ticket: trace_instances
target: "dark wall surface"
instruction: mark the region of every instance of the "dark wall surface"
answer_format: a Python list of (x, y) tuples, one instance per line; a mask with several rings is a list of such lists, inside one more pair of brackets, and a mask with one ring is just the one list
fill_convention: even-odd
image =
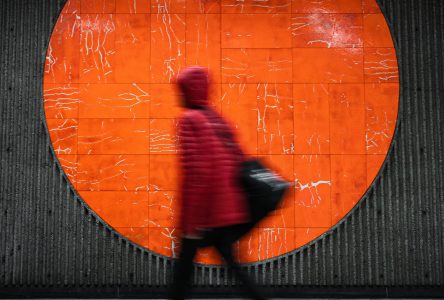
[[(401, 89), (398, 125), (386, 162), (377, 178), (362, 200), (342, 222), (308, 246), (283, 256), (245, 267), (275, 296), (416, 296), (444, 296), (444, 148), (444, 79), (444, 0), (384, 0), (379, 2), (392, 30), (398, 55)], [(141, 248), (121, 237), (98, 219), (70, 189), (68, 182), (55, 159), (44, 122), (42, 81), (45, 55), (51, 32), (63, 4), (64, 0), (0, 0), (0, 77), (0, 161), (0, 296), (154, 297), (163, 296), (172, 268), (172, 261)], [(224, 267), (196, 266), (194, 291), (200, 295), (228, 295), (238, 283)]]

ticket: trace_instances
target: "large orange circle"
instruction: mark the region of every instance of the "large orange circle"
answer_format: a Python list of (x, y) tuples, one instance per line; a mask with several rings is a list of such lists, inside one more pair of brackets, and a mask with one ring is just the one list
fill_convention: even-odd
[[(304, 245), (331, 228), (355, 206), (372, 182), (385, 158), (395, 128), (398, 106), (398, 70), (394, 47), (386, 22), (374, 0), (337, 0), (333, 1), (289, 0), (240, 1), (232, 0), (69, 0), (65, 6), (53, 31), (47, 53), (44, 80), (44, 101), (46, 118), (54, 150), (70, 181), (84, 201), (108, 224), (132, 241), (163, 255), (177, 256), (178, 243), (175, 222), (177, 178), (176, 119), (180, 113), (177, 96), (172, 80), (180, 69), (188, 65), (203, 65), (209, 68), (213, 78), (212, 103), (237, 129), (239, 140), (247, 153), (261, 157), (274, 169), (295, 183), (295, 188), (287, 197), (282, 208), (264, 221), (235, 247), (240, 262), (254, 262), (284, 254)], [(204, 249), (196, 260), (203, 263), (219, 263), (220, 259), (212, 249)]]

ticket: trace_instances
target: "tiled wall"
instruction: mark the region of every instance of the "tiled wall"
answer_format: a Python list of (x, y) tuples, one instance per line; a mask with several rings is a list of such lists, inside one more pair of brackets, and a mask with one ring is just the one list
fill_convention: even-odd
[[(398, 77), (395, 51), (385, 20), (374, 0), (270, 0), (266, 1), (206, 0), (146, 1), (138, 0), (69, 0), (55, 27), (47, 53), (44, 83), (45, 112), (54, 149), (73, 185), (89, 206), (110, 225), (136, 243), (162, 254), (171, 256), (178, 255), (178, 230), (174, 229), (177, 197), (175, 193), (178, 179), (175, 126), (180, 111), (178, 98), (172, 79), (183, 66), (197, 64), (209, 67), (213, 81), (211, 99), (214, 106), (236, 127), (241, 144), (248, 154), (262, 157), (270, 166), (295, 183), (295, 188), (285, 200), (283, 207), (240, 242), (236, 250), (242, 262), (257, 261), (288, 252), (314, 239), (340, 220), (357, 203), (376, 175), (388, 149), (396, 123), (398, 103)], [(199, 262), (215, 263), (220, 261), (211, 249), (205, 249), (198, 258)]]

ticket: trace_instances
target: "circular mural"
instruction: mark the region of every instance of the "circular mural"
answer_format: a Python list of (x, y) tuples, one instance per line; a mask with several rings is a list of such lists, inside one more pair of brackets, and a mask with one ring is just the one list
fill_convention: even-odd
[[(322, 234), (344, 217), (359, 201), (377, 174), (389, 148), (396, 122), (398, 107), (398, 70), (394, 46), (385, 20), (374, 0), (244, 0), (69, 0), (55, 25), (47, 52), (44, 77), (44, 109), (53, 148), (70, 181), (81, 197), (103, 220), (128, 239), (159, 254), (175, 257), (178, 253), (178, 232), (175, 222), (178, 181), (176, 123), (180, 108), (173, 80), (180, 69), (189, 65), (208, 66), (212, 77), (211, 104), (236, 127), (241, 145), (249, 155), (261, 157), (270, 167), (295, 183), (295, 188), (285, 198), (283, 206), (238, 243), (235, 252), (241, 262), (254, 262), (284, 254), (304, 245)], [(195, 261), (203, 263), (221, 263), (220, 257), (209, 247), (200, 252)]]

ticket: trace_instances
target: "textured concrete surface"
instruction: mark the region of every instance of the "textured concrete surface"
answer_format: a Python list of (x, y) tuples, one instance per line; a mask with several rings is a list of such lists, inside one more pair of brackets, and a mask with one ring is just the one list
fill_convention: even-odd
[[(342, 296), (396, 297), (419, 296), (442, 297), (444, 284), (444, 179), (443, 150), (444, 38), (444, 2), (436, 0), (418, 1), (385, 0), (380, 3), (394, 34), (399, 60), (401, 88), (399, 118), (394, 140), (382, 170), (361, 202), (340, 224), (306, 247), (275, 259), (245, 266), (258, 281), (274, 295), (285, 296), (294, 295), (293, 287), (304, 287), (308, 297)], [(114, 232), (91, 212), (74, 193), (55, 159), (43, 118), (42, 78), (45, 53), (51, 31), (64, 1), (48, 0), (0, 1), (0, 30), (1, 36), (0, 53), (0, 162), (0, 297), (60, 295), (75, 297), (142, 297), (147, 294), (162, 297), (170, 276), (173, 262), (132, 244)], [(224, 267), (196, 266), (195, 290), (202, 295), (228, 295), (238, 283)]]
[[(326, 300), (339, 299), (337, 298), (272, 298), (269, 300), (279, 300), (284, 299), (289, 300), (293, 299), (306, 300), (310, 299), (311, 300)], [(378, 299), (385, 300), (389, 300), (394, 299), (403, 300), (407, 299), (412, 300), (425, 300), (438, 299), (436, 298), (385, 298), (380, 298)], [(213, 300), (226, 299), (228, 298), (198, 298), (198, 299), (203, 300)], [(350, 300), (369, 300), (373, 298), (371, 298), (347, 298)], [(250, 299), (248, 298), (230, 298), (228, 299), (234, 300), (239, 300)], [(150, 298), (139, 298), (141, 299), (150, 300)], [(47, 298), (56, 300), (58, 298)], [(124, 300), (124, 298), (117, 298), (115, 299), (120, 299)], [(79, 298), (78, 298), (80, 300), (84, 300), (88, 298), (83, 299)], [(46, 299), (44, 298), (38, 298), (44, 300)], [(157, 299), (160, 300), (167, 300), (165, 299)], [(189, 300), (193, 300), (197, 299), (197, 298), (193, 299)], [(111, 300), (116, 300), (114, 299), (108, 299)], [(33, 299), (31, 298), (26, 298), (29, 299)], [(4, 299), (7, 300), (9, 299)]]

